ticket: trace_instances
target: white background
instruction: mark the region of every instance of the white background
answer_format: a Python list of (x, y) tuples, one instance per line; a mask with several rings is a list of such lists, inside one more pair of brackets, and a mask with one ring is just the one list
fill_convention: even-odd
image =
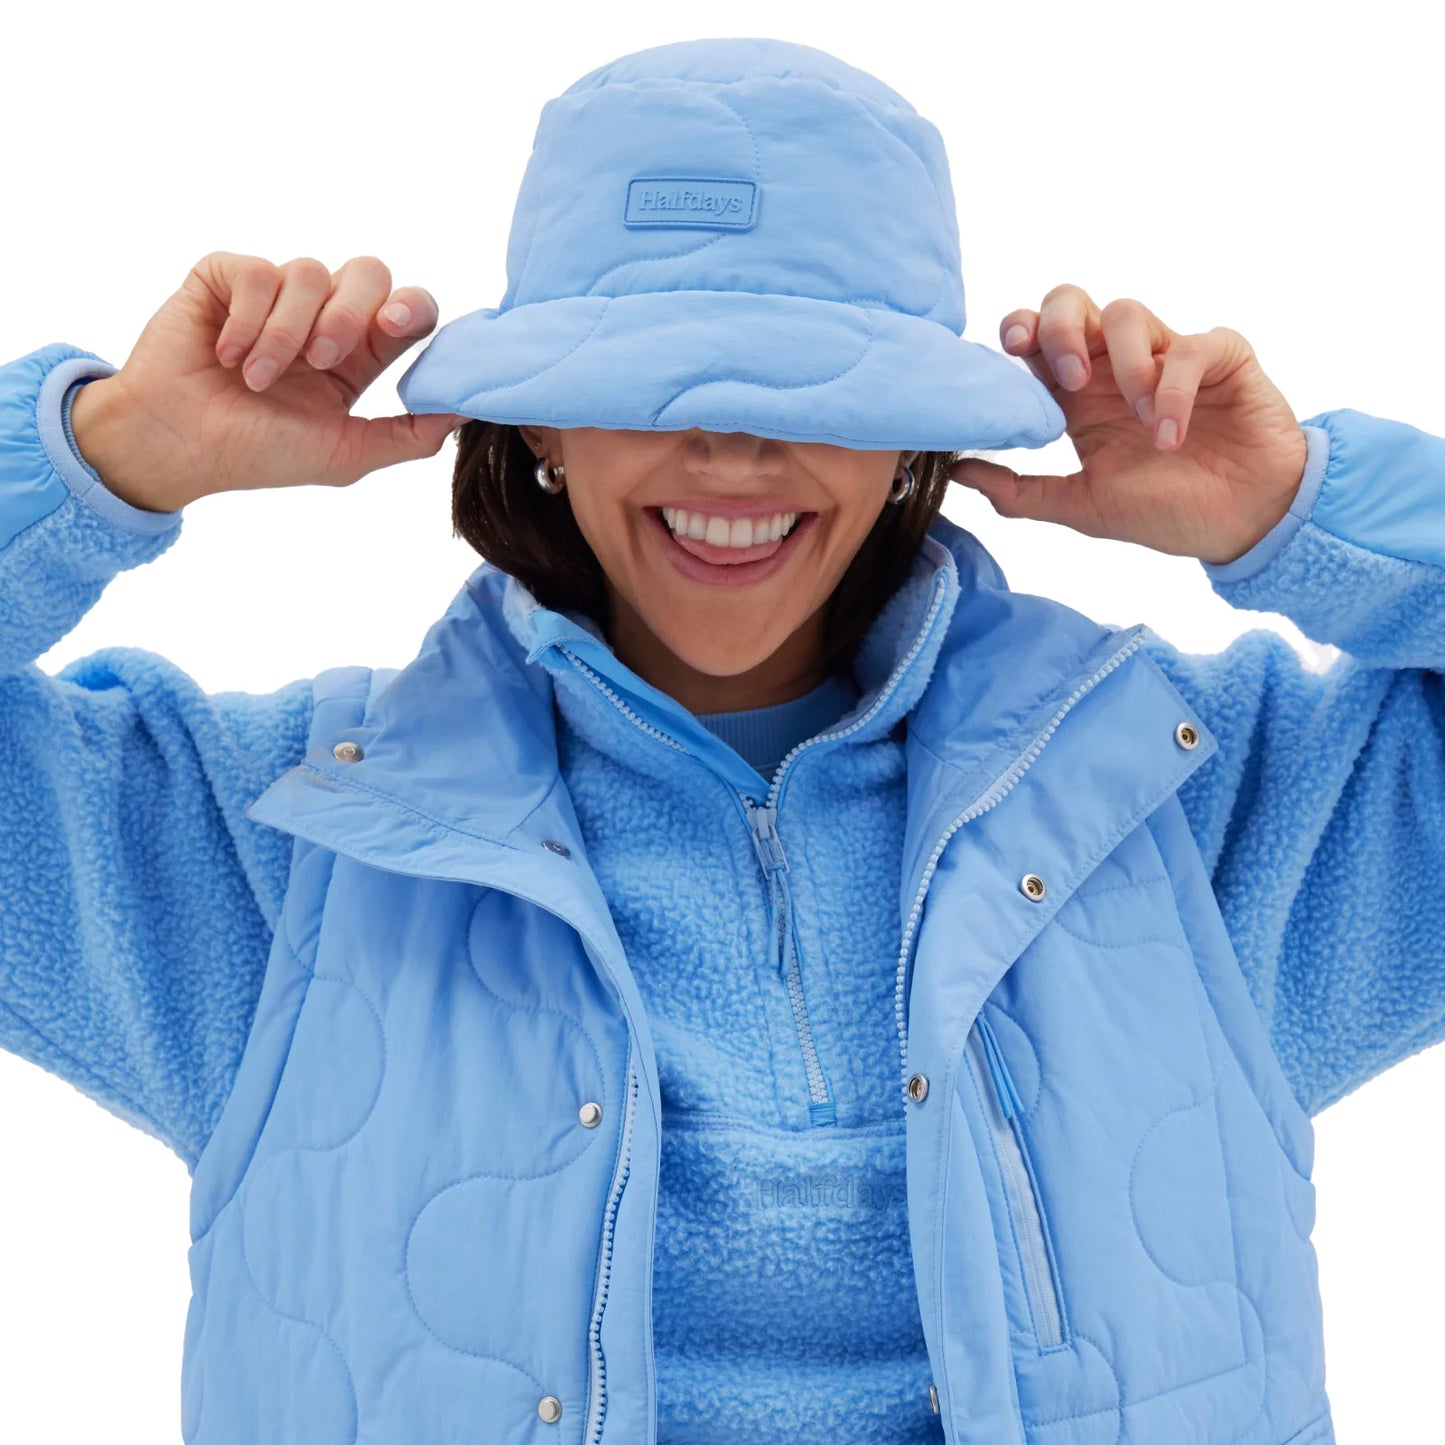
[[(1367, 7), (1034, 3), (1009, 6), (731, 4), (723, 21), (673, 5), (384, 6), (83, 4), (11, 7), (0, 40), (7, 61), (0, 103), (7, 162), (0, 362), (62, 339), (122, 365), (145, 322), (205, 252), (222, 248), (282, 260), (379, 254), (399, 284), (426, 285), (446, 319), (501, 299), (510, 213), (541, 104), (597, 64), (652, 44), (707, 35), (770, 35), (823, 47), (901, 90), (945, 135), (958, 201), (971, 339), (996, 346), (999, 318), (1069, 280), (1100, 301), (1136, 296), (1178, 331), (1241, 330), (1300, 418), (1347, 406), (1445, 434), (1445, 402), (1439, 394), (1438, 57), (1415, 4), (1378, 0)], [(179, 1357), (188, 1289), (187, 1170), (163, 1147), (31, 1065), (0, 1055), (0, 1437), (17, 1443), (179, 1439)], [(165, 653), (211, 689), (267, 690), (334, 664), (404, 665), (478, 559), (449, 533), (450, 442), (435, 459), (376, 472), (352, 486), (210, 496), (187, 508), (181, 539), (156, 562), (118, 576), (81, 624), (41, 660), (48, 671), (108, 643)], [(1342, 1443), (1437, 1438), (1444, 1273), (1436, 1120), (1445, 1096), (1445, 1050), (1430, 1050), (1398, 1066), (1317, 1118), (1317, 1245), (1327, 1321), (1327, 1382)], [(1178, 646), (1212, 652), (1251, 626), (1277, 626), (1318, 666), (1329, 660), (1280, 617), (1234, 611), (1212, 592), (1197, 562), (994, 514), (981, 495), (956, 487), (945, 511), (993, 549), (1015, 588), (1056, 597), (1105, 622), (1147, 621)], [(1021, 470), (1074, 470), (1071, 445), (998, 455)], [(400, 411), (394, 387), (413, 350), (359, 402), (366, 416)], [(1440, 908), (1438, 894), (1400, 905)]]

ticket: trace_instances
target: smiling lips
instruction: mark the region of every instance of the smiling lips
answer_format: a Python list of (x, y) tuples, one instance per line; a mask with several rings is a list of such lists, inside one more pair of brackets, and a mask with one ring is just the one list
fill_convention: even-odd
[(796, 510), (761, 511), (755, 506), (746, 510), (724, 503), (714, 509), (703, 510), (665, 504), (652, 509), (662, 522), (669, 537), (689, 554), (715, 566), (733, 566), (763, 560), (775, 554), (802, 518), (813, 515)]
[(715, 512), (687, 509), (663, 504), (659, 509), (675, 537), (702, 540), (716, 547), (746, 548), (774, 540), (787, 534), (800, 514), (797, 510), (780, 510), (772, 513)]
[(799, 539), (817, 520), (817, 513), (802, 513), (788, 532), (776, 538), (748, 546), (716, 546), (703, 539), (674, 533), (665, 520), (661, 509), (647, 509), (648, 524), (653, 527), (672, 564), (693, 581), (722, 586), (741, 586), (764, 580), (786, 563), (786, 556), (799, 545)]

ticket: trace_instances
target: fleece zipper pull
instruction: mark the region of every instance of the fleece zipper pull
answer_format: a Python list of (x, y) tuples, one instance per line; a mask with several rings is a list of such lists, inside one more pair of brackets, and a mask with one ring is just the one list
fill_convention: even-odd
[(787, 881), (788, 864), (775, 825), (777, 807), (770, 805), (753, 805), (748, 808), (754, 845), (768, 883), (774, 914), (774, 964), (780, 978), (786, 978), (788, 964), (786, 942), (791, 920), (790, 892)]

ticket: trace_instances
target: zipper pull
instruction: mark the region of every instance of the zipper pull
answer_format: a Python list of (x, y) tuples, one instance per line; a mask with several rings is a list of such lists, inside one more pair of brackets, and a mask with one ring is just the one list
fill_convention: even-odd
[(754, 846), (765, 872), (771, 875), (775, 870), (785, 872), (788, 865), (775, 828), (776, 807), (749, 804), (750, 821), (752, 826)]
[(1015, 1087), (992, 1029), (980, 1009), (976, 1024), (983, 1043), (1002, 1111), (1007, 1120), (1023, 1112), (1023, 1105)]
[(773, 924), (773, 962), (779, 977), (785, 981), (789, 970), (787, 938), (791, 925), (791, 900), (786, 875), (789, 867), (775, 827), (776, 807), (755, 804), (744, 794), (740, 794), (748, 812), (755, 848), (764, 872)]

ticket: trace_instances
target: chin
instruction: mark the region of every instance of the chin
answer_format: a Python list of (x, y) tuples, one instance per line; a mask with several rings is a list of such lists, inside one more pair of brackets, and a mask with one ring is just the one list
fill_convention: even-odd
[(678, 658), (696, 672), (719, 678), (739, 676), (756, 668), (770, 656), (770, 652), (749, 651), (745, 654), (734, 654), (723, 656), (715, 654), (706, 654), (699, 656), (677, 653)]
[(765, 645), (755, 636), (749, 638), (747, 644), (732, 648), (690, 645), (683, 639), (673, 640), (662, 634), (657, 634), (679, 660), (694, 671), (714, 677), (731, 677), (746, 673), (760, 665), (770, 657), (778, 644)]

